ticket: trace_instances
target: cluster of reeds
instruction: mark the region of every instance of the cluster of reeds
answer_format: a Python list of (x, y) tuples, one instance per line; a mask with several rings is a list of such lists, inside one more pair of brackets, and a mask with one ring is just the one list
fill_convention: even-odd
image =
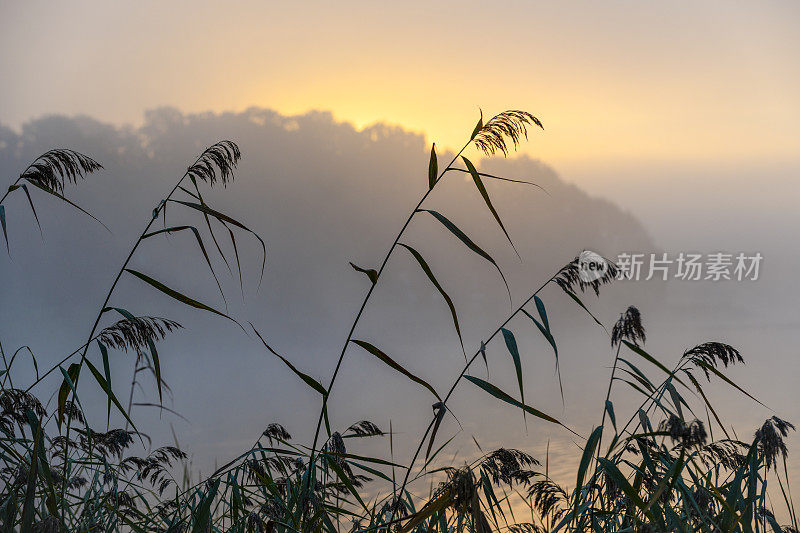
[[(218, 308), (187, 295), (129, 266), (139, 247), (166, 234), (190, 235), (221, 293), (222, 289), (209, 255), (209, 240), (231, 270), (234, 263), (241, 279), (236, 232), (254, 235), (266, 253), (266, 245), (257, 234), (238, 220), (207, 205), (202, 190), (232, 181), (240, 153), (235, 143), (224, 140), (206, 149), (154, 208), (98, 308), (85, 342), (40, 375), (33, 352), (25, 346), (12, 352), (0, 345), (4, 367), (0, 373), (0, 525), (3, 531), (103, 531), (412, 532), (699, 531), (796, 532), (798, 525), (789, 486), (785, 438), (793, 425), (773, 416), (746, 442), (730, 436), (700, 382), (718, 379), (750, 396), (725, 374), (727, 366), (744, 362), (738, 350), (721, 342), (707, 342), (683, 353), (671, 370), (645, 350), (645, 332), (639, 311), (631, 306), (608, 334), (616, 354), (599, 425), (586, 435), (536, 408), (526, 396), (521, 354), (511, 324), (525, 323), (548, 341), (558, 370), (559, 351), (540, 292), (552, 283), (602, 326), (581, 298), (588, 288), (595, 293), (616, 277), (613, 264), (600, 279), (583, 280), (576, 257), (528, 294), (475, 349), (465, 346), (456, 306), (425, 258), (406, 237), (406, 230), (418, 217), (430, 217), (506, 279), (497, 261), (444, 214), (428, 206), (429, 195), (449, 172), (468, 173), (500, 231), (515, 246), (488, 192), (485, 181), (520, 182), (480, 172), (462, 153), (471, 145), (489, 155), (510, 152), (540, 120), (525, 111), (509, 111), (477, 124), (465, 145), (441, 170), (435, 148), (431, 149), (427, 187), (377, 266), (350, 265), (366, 279), (365, 295), (351, 325), (327, 386), (296, 366), (289, 355), (278, 353), (255, 327), (241, 329), (258, 337), (267, 351), (280, 359), (294, 376), (319, 394), (320, 406), (313, 443), (295, 443), (284, 426), (269, 424), (251, 448), (197, 483), (191, 483), (185, 464), (186, 453), (176, 446), (153, 447), (135, 425), (135, 407), (149, 404), (132, 400), (139, 372), (153, 376), (160, 407), (165, 384), (156, 343), (181, 326), (168, 318), (136, 315), (116, 299), (115, 290), (122, 276), (130, 276), (182, 304), (241, 323)], [(364, 310), (386, 273), (390, 257), (406, 252), (447, 306), (465, 359), (447, 391), (438, 391), (420, 375), (414, 374), (358, 329)], [(330, 427), (328, 407), (343, 361), (351, 350), (364, 350), (432, 395), (431, 421), (411, 445), (416, 449), (409, 464), (355, 452), (359, 439), (395, 437), (369, 421), (359, 421), (347, 428)], [(548, 464), (521, 450), (499, 448), (461, 465), (440, 465), (450, 440), (441, 436), (453, 393), (462, 383), (470, 385), (544, 423), (554, 424), (583, 442), (573, 486), (561, 485), (550, 476)], [(29, 185), (81, 209), (64, 196), (64, 188), (102, 167), (89, 157), (67, 150), (52, 150), (34, 161), (0, 198), (0, 219), (6, 244), (10, 246), (4, 202), (23, 193), (38, 223)], [(518, 390), (510, 393), (475, 375), (474, 366), (488, 363), (485, 353), (490, 342), (504, 347), (513, 362)], [(120, 403), (112, 383), (110, 350), (134, 351), (136, 361), (127, 406)], [(92, 428), (78, 392), (89, 383), (100, 388), (107, 399), (105, 429)], [(641, 405), (626, 422), (614, 412), (614, 384), (624, 384), (641, 397)], [(62, 378), (49, 410), (33, 392), (52, 373)], [(15, 362), (31, 357), (37, 368), (34, 382), (21, 384), (11, 379)], [(199, 225), (169, 225), (169, 209), (188, 209), (198, 215)], [(790, 525), (779, 526), (771, 501), (780, 499)], [(226, 257), (218, 238), (220, 232), (232, 242), (233, 257)], [(113, 409), (127, 422), (124, 428), (109, 428)], [(431, 487), (424, 497), (411, 488), (421, 485)]]

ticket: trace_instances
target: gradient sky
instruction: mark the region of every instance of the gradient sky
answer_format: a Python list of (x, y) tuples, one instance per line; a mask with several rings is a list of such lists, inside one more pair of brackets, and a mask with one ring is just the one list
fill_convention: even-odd
[(195, 2), (3, 2), (0, 20), (0, 70), (3, 74), (1, 119), (12, 126), (47, 112), (84, 113), (116, 122), (141, 123), (143, 110), (167, 104), (189, 111), (242, 110), (255, 104), (291, 114), (314, 109), (332, 109), (336, 118), (361, 126), (380, 120), (405, 125), (450, 148), (459, 145), (481, 106), (490, 114), (512, 106), (531, 110), (544, 121), (548, 133), (525, 148), (548, 162), (577, 168), (603, 161), (654, 159), (682, 160), (797, 161), (800, 145), (796, 124), (800, 123), (800, 27), (800, 5), (795, 2), (645, 2), (625, 1), (581, 2), (347, 2), (285, 3), (255, 1), (202, 4)]
[[(658, 247), (670, 251), (761, 251), (764, 255), (764, 281), (758, 285), (717, 285), (700, 290), (673, 281), (653, 299), (649, 336), (655, 348), (683, 349), (691, 342), (718, 338), (744, 348), (753, 364), (735, 375), (784, 417), (800, 422), (798, 394), (798, 252), (800, 149), (800, 3), (793, 1), (733, 2), (729, 1), (401, 2), (112, 2), (0, 2), (0, 123), (30, 135), (29, 151), (65, 132), (90, 149), (102, 149), (105, 124), (142, 126), (146, 110), (170, 105), (186, 113), (243, 111), (256, 105), (290, 115), (323, 109), (359, 128), (381, 121), (421, 133), (440, 148), (459, 148), (476, 122), (479, 105), (487, 116), (512, 107), (531, 111), (545, 123), (520, 150), (552, 165), (563, 179), (636, 215)], [(289, 210), (296, 200), (298, 220), (312, 219), (297, 235), (319, 258), (343, 268), (324, 272), (348, 281), (336, 290), (358, 297), (350, 269), (325, 232), (341, 231), (324, 213), (341, 211), (383, 232), (358, 244), (362, 259), (383, 253), (383, 237), (397, 225), (391, 216), (425, 177), (426, 154), (422, 139), (376, 129), (364, 154), (359, 133), (313, 114), (297, 120), (309, 146), (259, 148), (265, 134), (240, 117), (229, 133), (225, 117), (194, 118), (200, 131), (177, 129), (178, 150), (165, 149), (157, 170), (181, 168), (197, 148), (186, 140), (240, 133), (245, 149), (245, 179), (235, 185), (251, 219), (271, 235), (277, 266), (295, 259), (294, 235), (281, 254), (282, 230), (265, 203)], [(238, 393), (196, 393), (196, 385), (213, 365), (232, 381), (247, 364), (269, 364), (268, 373), (286, 370), (245, 349), (240, 362), (204, 347), (198, 365), (186, 376), (175, 370), (178, 407), (197, 423), (188, 431), (206, 465), (229, 456), (252, 439), (242, 428), (262, 421), (263, 412), (251, 407), (230, 418), (225, 410), (254, 401)], [(78, 192), (112, 219), (118, 210), (132, 219), (150, 201), (147, 183), (135, 181), (151, 161), (128, 169), (114, 152), (107, 154), (111, 174), (121, 179), (125, 210), (96, 200), (118, 189)], [(606, 367), (601, 358), (565, 360), (574, 400), (569, 417), (582, 410), (580, 390)], [(5, 279), (22, 279), (27, 261), (37, 267), (59, 261), (59, 238), (48, 238), (48, 245), (18, 251)], [(330, 352), (321, 340), (293, 331), (288, 324), (279, 343), (301, 349), (315, 375), (329, 376), (326, 360), (313, 367), (313, 355)], [(510, 419), (486, 408), (480, 421), (513, 444), (529, 442), (529, 436), (504, 427)], [(264, 199), (265, 154), (275, 155), (285, 197)], [(309, 202), (303, 187), (323, 188), (329, 169), (352, 186), (339, 197), (318, 192)], [(85, 140), (76, 121), (30, 122), (47, 114), (88, 115), (98, 120)], [(535, 240), (534, 207), (503, 211), (519, 218), (518, 233)], [(311, 299), (290, 312), (269, 300), (272, 321), (306, 319)], [(747, 431), (763, 412), (743, 410), (738, 399), (724, 408), (742, 417)], [(80, 264), (47, 281), (57, 291), (86, 269)], [(296, 266), (288, 264), (286, 277), (273, 280), (273, 290), (292, 292)], [(356, 172), (331, 146), (348, 146), (343, 155), (363, 154)], [(27, 314), (52, 313), (44, 293)], [(370, 181), (386, 161), (395, 165), (380, 183)], [(594, 356), (576, 334), (572, 353)], [(129, 140), (142, 130), (122, 129), (108, 135)], [(298, 388), (282, 374), (276, 374), (277, 387)], [(22, 322), (27, 317), (6, 305), (6, 314)], [(581, 216), (572, 219), (573, 235), (581, 236)], [(110, 250), (120, 255), (127, 240), (120, 237)], [(800, 478), (800, 460), (792, 463), (795, 488)], [(337, 141), (317, 139), (317, 128)], [(228, 433), (229, 441), (216, 443), (216, 434)], [(796, 454), (800, 437), (793, 435), (790, 445)], [(538, 169), (532, 161), (514, 168)], [(6, 335), (27, 333), (8, 326)], [(612, 321), (620, 309), (607, 310)]]

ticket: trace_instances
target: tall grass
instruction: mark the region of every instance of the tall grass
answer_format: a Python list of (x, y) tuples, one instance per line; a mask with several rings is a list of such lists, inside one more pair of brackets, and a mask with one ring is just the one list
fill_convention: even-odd
[[(295, 365), (290, 354), (280, 354), (252, 325), (159, 281), (151, 264), (146, 273), (129, 267), (139, 248), (167, 234), (190, 235), (224, 302), (225, 296), (208, 251), (216, 252), (243, 283), (236, 234), (243, 232), (253, 235), (263, 249), (262, 278), (266, 259), (266, 243), (246, 225), (206, 203), (203, 190), (232, 182), (241, 153), (234, 142), (224, 140), (205, 149), (147, 216), (87, 330), (86, 341), (41, 374), (35, 354), (27, 346), (9, 352), (0, 344), (4, 368), (0, 373), (0, 521), (3, 531), (241, 531), (276, 532), (388, 531), (411, 532), (702, 531), (797, 532), (797, 517), (789, 489), (785, 436), (795, 427), (774, 415), (746, 441), (729, 434), (702, 385), (716, 379), (757, 401), (725, 375), (728, 366), (745, 362), (737, 349), (720, 342), (706, 342), (681, 354), (671, 369), (645, 349), (646, 334), (639, 311), (631, 306), (607, 333), (616, 354), (595, 429), (573, 428), (537, 408), (526, 390), (520, 350), (510, 324), (519, 317), (548, 342), (559, 370), (559, 350), (540, 292), (552, 283), (589, 318), (602, 325), (581, 298), (612, 282), (617, 273), (613, 264), (601, 278), (587, 282), (580, 276), (577, 258), (555, 272), (515, 304), (503, 272), (493, 257), (445, 214), (429, 206), (432, 191), (453, 172), (469, 175), (499, 231), (516, 253), (515, 245), (484, 182), (535, 184), (480, 172), (464, 154), (470, 146), (488, 155), (511, 153), (541, 121), (525, 111), (506, 111), (484, 122), (482, 116), (461, 150), (441, 169), (435, 147), (431, 147), (427, 185), (376, 267), (350, 264), (365, 280), (365, 291), (326, 386)], [(261, 431), (253, 446), (200, 481), (192, 483), (184, 451), (177, 446), (158, 447), (139, 457), (146, 438), (135, 424), (136, 406), (161, 406), (165, 384), (157, 343), (182, 326), (169, 318), (133, 315), (114, 291), (123, 276), (140, 280), (142, 290), (155, 290), (190, 307), (234, 322), (254, 336), (305, 385), (319, 394), (320, 407), (311, 443), (296, 443), (286, 428), (274, 423)], [(429, 288), (445, 302), (465, 360), (446, 391), (438, 391), (421, 375), (412, 373), (357, 326), (396, 254), (408, 254), (421, 271)], [(415, 450), (409, 462), (353, 452), (359, 439), (384, 438), (392, 451), (397, 436), (364, 419), (346, 428), (332, 428), (328, 408), (344, 360), (353, 350), (363, 350), (430, 395), (433, 408), (429, 423), (408, 446)], [(450, 441), (440, 436), (443, 421), (451, 414), (450, 398), (459, 386), (477, 387), (491, 399), (521, 410), (524, 418), (554, 425), (582, 443), (572, 486), (562, 486), (549, 475), (549, 456), (539, 460), (523, 450), (499, 448), (463, 464), (441, 464)], [(458, 313), (441, 277), (405, 234), (419, 217), (433, 217), (442, 230), (492, 266), (504, 283), (512, 307), (478, 346), (466, 346)], [(87, 213), (63, 196), (64, 188), (103, 168), (95, 160), (71, 150), (54, 150), (42, 155), (20, 174), (0, 200), (0, 220), (10, 254), (5, 205), (23, 195), (39, 224), (29, 185)], [(492, 343), (504, 346), (514, 366), (517, 389), (509, 392), (475, 375), (476, 362), (489, 366), (485, 349)], [(136, 356), (127, 402), (123, 406), (112, 384), (110, 351), (132, 351)], [(91, 427), (79, 394), (90, 380), (103, 391), (106, 401), (106, 430)], [(619, 386), (642, 399), (625, 423), (613, 409)], [(140, 373), (153, 375), (158, 403), (133, 402)], [(32, 359), (37, 375), (31, 383), (14, 383), (12, 370), (21, 359)], [(167, 218), (174, 208), (197, 214), (198, 225), (170, 225)], [(53, 374), (62, 378), (58, 390), (41, 391), (45, 378)], [(112, 409), (125, 420), (125, 428), (110, 429)], [(48, 413), (38, 396), (54, 394), (55, 406)], [(789, 526), (777, 524), (773, 501), (789, 519)], [(411, 486), (430, 486), (428, 497), (414, 497)], [(224, 254), (220, 238), (230, 239), (234, 256)]]

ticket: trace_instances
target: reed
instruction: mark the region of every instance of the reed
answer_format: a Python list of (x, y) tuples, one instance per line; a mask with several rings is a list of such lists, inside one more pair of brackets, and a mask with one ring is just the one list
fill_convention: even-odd
[[(427, 186), (375, 266), (351, 265), (365, 279), (364, 297), (349, 327), (327, 385), (294, 364), (291, 354), (279, 353), (245, 317), (237, 317), (157, 280), (157, 264), (143, 272), (130, 267), (140, 247), (167, 234), (187, 235), (197, 246), (197, 268), (208, 269), (224, 303), (228, 302), (208, 251), (216, 252), (243, 288), (237, 233), (251, 234), (262, 248), (262, 279), (268, 246), (254, 230), (204, 201), (204, 189), (232, 184), (241, 153), (235, 142), (221, 141), (204, 150), (166, 194), (156, 200), (109, 287), (81, 346), (66, 349), (58, 363), (40, 373), (36, 355), (25, 346), (8, 353), (0, 342), (3, 369), (0, 373), (0, 523), (3, 531), (326, 532), (490, 532), (532, 533), (566, 531), (697, 532), (798, 532), (798, 521), (789, 487), (786, 438), (794, 425), (774, 415), (744, 441), (730, 435), (703, 386), (714, 379), (757, 401), (726, 374), (727, 367), (745, 363), (740, 351), (722, 342), (710, 341), (678, 355), (672, 369), (647, 351), (643, 319), (636, 307), (629, 307), (609, 331), (583, 301), (616, 278), (615, 266), (594, 282), (581, 279), (577, 257), (534, 286), (516, 303), (500, 264), (446, 214), (431, 206), (430, 193), (452, 172), (469, 175), (502, 239), (517, 249), (484, 183), (488, 180), (507, 186), (534, 183), (483, 173), (464, 155), (470, 146), (487, 155), (510, 155), (527, 137), (529, 127), (544, 128), (530, 112), (511, 110), (478, 122), (461, 150), (441, 169), (435, 146), (431, 146)], [(261, 430), (253, 446), (212, 473), (193, 483), (185, 451), (178, 445), (157, 447), (142, 456), (135, 453), (148, 437), (135, 425), (137, 408), (152, 406), (162, 409), (166, 381), (157, 344), (182, 326), (171, 318), (133, 314), (116, 296), (116, 286), (123, 277), (140, 280), (142, 290), (154, 290), (187, 306), (237, 324), (245, 334), (256, 335), (267, 352), (281, 361), (292, 375), (319, 395), (319, 411), (311, 443), (296, 443), (287, 428), (274, 423)], [(522, 353), (515, 339), (523, 326), (542, 336), (551, 349), (561, 388), (560, 353), (541, 291), (551, 285), (605, 330), (615, 351), (599, 424), (588, 431), (570, 426), (537, 408), (529, 390), (526, 395)], [(393, 269), (391, 259), (406, 253), (423, 275), (419, 280), (445, 302), (465, 363), (454, 370), (448, 391), (437, 391), (421, 373), (412, 373), (360, 325), (368, 304)], [(453, 440), (441, 436), (452, 412), (451, 397), (462, 386), (472, 387), (522, 413), (523, 423), (548, 424), (580, 441), (573, 486), (563, 486), (549, 475), (549, 454), (542, 461), (524, 450), (498, 448), (461, 464), (443, 464), (444, 451)], [(366, 419), (341, 429), (330, 426), (330, 400), (345, 357), (354, 350), (364, 351), (432, 398), (431, 421), (406, 443)], [(437, 229), (456, 239), (502, 278), (511, 310), (496, 321), (477, 346), (466, 346), (456, 303), (447, 292), (443, 272), (435, 272), (406, 232), (420, 217), (436, 219)], [(39, 224), (32, 191), (53, 196), (88, 214), (63, 196), (64, 189), (103, 168), (94, 159), (70, 150), (51, 150), (33, 161), (0, 197), (0, 220), (9, 254), (6, 205), (22, 197)], [(495, 345), (507, 353), (515, 371), (516, 391), (504, 390), (475, 372), (475, 361), (488, 367), (486, 348)], [(136, 354), (127, 404), (121, 404), (111, 379), (111, 351)], [(91, 427), (79, 393), (89, 380), (101, 388), (106, 398), (106, 428)], [(620, 393), (641, 398), (640, 406), (623, 425), (613, 406)], [(356, 453), (360, 439), (387, 439), (390, 457)], [(153, 376), (157, 401), (134, 401), (141, 372)], [(29, 383), (15, 382), (11, 373), (20, 359), (32, 360), (37, 376)], [(177, 208), (197, 215), (198, 224), (169, 225), (169, 214)], [(396, 462), (393, 449), (402, 444), (415, 451), (407, 465)], [(57, 390), (43, 390), (46, 376), (61, 376)], [(127, 423), (124, 428), (110, 428), (113, 410)], [(223, 253), (219, 233), (231, 241), (233, 256)], [(427, 497), (414, 496), (410, 487), (430, 487)], [(52, 395), (56, 401), (49, 411), (39, 398)], [(789, 518), (785, 526), (775, 519), (779, 511)], [(703, 421), (694, 412), (708, 413)]]

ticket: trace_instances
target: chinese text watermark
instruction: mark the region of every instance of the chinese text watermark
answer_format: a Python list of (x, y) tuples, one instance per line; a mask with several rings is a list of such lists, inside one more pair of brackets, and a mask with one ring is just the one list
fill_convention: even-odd
[(617, 280), (645, 280), (658, 279), (662, 280), (675, 279), (694, 281), (706, 280), (713, 281), (733, 280), (738, 281), (757, 281), (763, 257), (759, 252), (754, 254), (717, 252), (705, 254), (681, 252), (677, 254), (659, 253), (622, 253), (617, 256)]

